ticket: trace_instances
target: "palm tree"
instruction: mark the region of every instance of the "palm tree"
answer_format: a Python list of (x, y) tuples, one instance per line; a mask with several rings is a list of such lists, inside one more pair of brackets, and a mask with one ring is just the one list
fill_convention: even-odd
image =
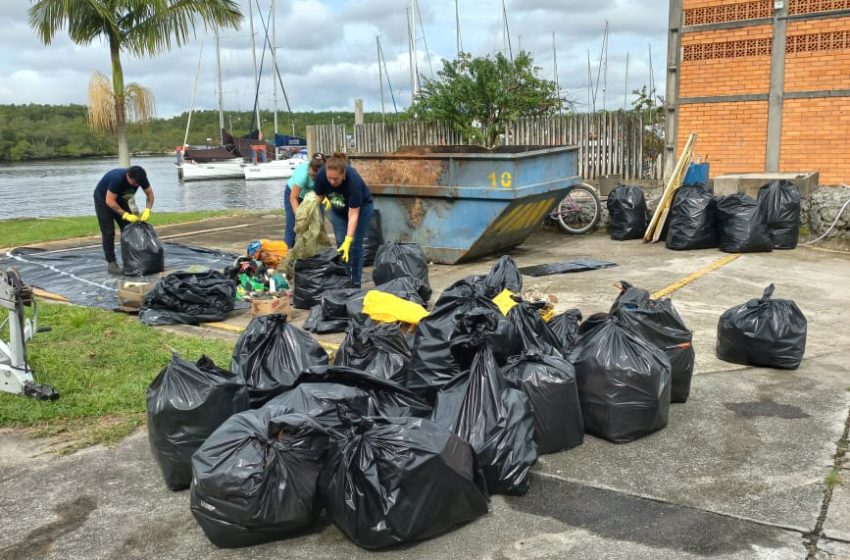
[[(94, 100), (90, 110), (90, 121), (93, 126), (116, 133), (118, 140), (119, 161), (122, 166), (130, 166), (127, 137), (128, 107), (133, 120), (144, 122), (153, 110), (152, 100), (134, 84), (125, 88), (123, 70), (120, 55), (123, 50), (135, 56), (153, 56), (174, 46), (181, 46), (195, 36), (196, 19), (200, 18), (207, 30), (225, 27), (238, 28), (242, 15), (236, 0), (37, 0), (29, 10), (30, 24), (45, 45), (49, 45), (60, 31), (67, 28), (71, 40), (76, 44), (88, 45), (98, 38), (106, 39), (109, 45), (112, 68), (112, 88), (94, 85), (90, 89), (103, 97)], [(114, 115), (103, 115), (103, 98), (113, 101)], [(97, 81), (96, 75), (92, 80), (93, 84)]]

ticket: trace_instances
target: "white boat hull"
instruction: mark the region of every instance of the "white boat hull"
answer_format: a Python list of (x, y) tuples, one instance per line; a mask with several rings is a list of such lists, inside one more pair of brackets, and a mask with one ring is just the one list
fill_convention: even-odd
[(202, 163), (184, 162), (178, 169), (178, 174), (183, 181), (193, 181), (217, 179), (240, 178), (244, 178), (243, 167), (243, 163), (240, 159), (235, 161)]
[(294, 171), (303, 161), (299, 160), (290, 159), (286, 160), (278, 160), (265, 163), (251, 164), (246, 165), (243, 169), (244, 178), (247, 180), (262, 180), (285, 179), (291, 177)]

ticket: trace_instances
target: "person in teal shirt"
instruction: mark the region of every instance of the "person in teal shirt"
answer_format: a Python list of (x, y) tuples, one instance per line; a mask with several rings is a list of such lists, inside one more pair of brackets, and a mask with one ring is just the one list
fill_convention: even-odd
[(292, 249), (295, 242), (295, 214), (300, 203), (306, 194), (315, 188), (314, 180), (319, 170), (325, 164), (325, 156), (321, 153), (315, 153), (309, 161), (296, 168), (286, 184), (284, 205), (285, 209), (285, 227), (284, 240), (288, 248)]

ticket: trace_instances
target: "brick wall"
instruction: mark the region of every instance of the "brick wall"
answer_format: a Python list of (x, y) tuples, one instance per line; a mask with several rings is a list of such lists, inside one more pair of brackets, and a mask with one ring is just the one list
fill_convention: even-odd
[(712, 175), (729, 173), (760, 172), (764, 170), (767, 129), (768, 102), (732, 102), (726, 103), (692, 104), (680, 106), (680, 120), (678, 146), (683, 147), (691, 131), (698, 134), (695, 155), (709, 158)]
[(783, 106), (783, 123), (782, 130), (780, 168), (787, 171), (819, 170), (821, 184), (827, 185), (850, 184), (850, 97), (837, 98), (799, 99), (785, 99)]
[[(771, 25), (748, 25), (744, 27), (683, 33), (679, 99), (769, 94)], [(850, 97), (826, 97), (811, 99), (786, 99), (783, 106), (780, 164), (780, 171), (820, 171), (822, 184), (850, 183)], [(719, 102), (679, 105), (678, 150), (682, 148), (690, 132), (698, 133), (697, 154), (710, 157), (712, 175), (737, 172), (760, 172), (765, 171), (768, 105), (766, 101)], [(788, 21), (784, 92), (806, 92), (832, 90), (850, 90), (850, 16)], [(764, 6), (748, 0), (684, 0), (685, 18), (698, 25), (712, 18), (716, 21), (734, 21), (743, 14), (762, 14)], [(789, 11), (799, 14), (841, 8), (849, 0), (789, 0)]]

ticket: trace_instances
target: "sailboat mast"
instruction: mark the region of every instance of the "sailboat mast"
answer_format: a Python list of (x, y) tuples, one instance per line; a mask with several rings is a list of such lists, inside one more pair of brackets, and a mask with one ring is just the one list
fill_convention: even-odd
[(220, 144), (224, 145), (224, 122), (223, 99), (221, 67), (220, 44), (220, 37), (217, 29), (216, 31), (215, 37), (216, 53), (216, 64), (217, 76), (218, 98), (219, 120), (219, 126)]
[[(278, 72), (277, 67), (276, 51), (277, 47), (276, 40), (276, 23), (275, 0), (271, 0), (271, 11), (272, 41), (272, 45), (271, 49), (274, 72)], [(277, 81), (273, 79), (273, 111), (274, 133), (278, 134), (278, 111), (277, 88)]]
[[(554, 80), (556, 84), (558, 98), (560, 105), (561, 95), (561, 89), (560, 85), (558, 72), (557, 53), (555, 36), (555, 32), (553, 32), (552, 35), (553, 64), (554, 74)], [(562, 110), (562, 106), (558, 105), (560, 106)]]
[(456, 35), (457, 51), (458, 57), (463, 50), (462, 43), (460, 22), (459, 11), (459, 0), (455, 0), (455, 5), (456, 27)]
[(411, 97), (411, 104), (413, 103), (416, 93), (415, 69), (414, 64), (414, 49), (411, 28), (411, 8), (407, 6), (406, 10), (408, 30), (409, 64), (410, 71)]
[(627, 52), (626, 64), (625, 75), (625, 81), (624, 100), (623, 109), (627, 110), (628, 97), (629, 91), (629, 59), (631, 53)]
[(376, 47), (378, 66), (379, 83), (381, 103), (381, 108), (382, 120), (385, 120), (385, 103), (383, 83), (382, 64), (380, 41), (380, 35), (376, 35)]
[[(253, 68), (254, 78), (254, 89), (256, 93), (258, 93), (259, 87), (259, 80), (256, 53), (256, 47), (255, 43), (252, 2), (249, 0), (248, 4), (249, 8), (249, 19), (252, 49)], [(255, 100), (255, 115), (257, 130), (261, 132), (259, 104)]]

